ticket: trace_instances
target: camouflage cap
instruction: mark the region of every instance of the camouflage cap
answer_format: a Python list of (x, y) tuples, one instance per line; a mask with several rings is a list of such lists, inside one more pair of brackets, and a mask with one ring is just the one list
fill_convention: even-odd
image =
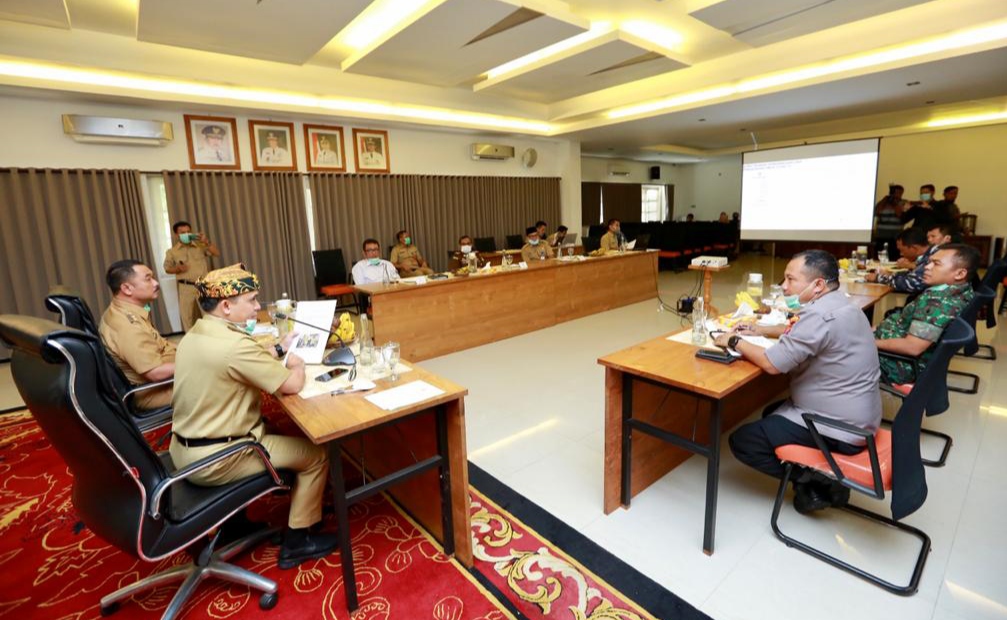
[(201, 298), (216, 298), (221, 299), (231, 297), (245, 293), (259, 290), (260, 286), (259, 280), (256, 275), (246, 270), (243, 263), (233, 265), (212, 271), (197, 280), (195, 284), (198, 293)]

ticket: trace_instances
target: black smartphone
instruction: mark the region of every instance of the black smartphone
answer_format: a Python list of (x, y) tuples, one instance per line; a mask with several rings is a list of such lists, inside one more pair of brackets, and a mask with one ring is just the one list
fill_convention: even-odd
[(696, 357), (726, 364), (733, 363), (738, 358), (732, 355), (727, 350), (715, 350), (701, 349), (696, 352)]
[(323, 382), (327, 382), (342, 375), (347, 373), (349, 369), (343, 368), (335, 368), (330, 371), (315, 377), (315, 381)]

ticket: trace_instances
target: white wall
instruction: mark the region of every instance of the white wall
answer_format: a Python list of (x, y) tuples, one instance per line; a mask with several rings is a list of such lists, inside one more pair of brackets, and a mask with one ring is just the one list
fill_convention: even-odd
[[(595, 182), (658, 184), (675, 184), (678, 192), (678, 184), (679, 172), (683, 165), (661, 164), (623, 159), (606, 158), (585, 156), (581, 158), (581, 173), (582, 181)], [(609, 166), (613, 166), (630, 171), (629, 176), (623, 177), (609, 176)], [(650, 167), (658, 165), (661, 171), (661, 179), (652, 181), (649, 176)]]
[[(5, 149), (0, 150), (0, 167), (126, 168), (149, 171), (189, 169), (183, 110), (112, 103), (97, 103), (81, 99), (39, 98), (2, 95), (0, 99), (0, 135), (4, 136)], [(354, 160), (351, 148), (353, 127), (389, 130), (389, 154), (392, 173), (414, 174), (559, 177), (564, 173), (575, 173), (580, 165), (571, 167), (571, 157), (579, 165), (579, 146), (573, 155), (567, 140), (464, 133), (460, 132), (397, 128), (371, 122), (362, 123), (340, 118), (319, 119), (253, 113), (252, 118), (295, 123), (295, 142), (299, 170), (305, 171), (306, 151), (303, 142), (303, 122), (343, 126), (345, 135), (344, 146), (349, 172), (354, 170)], [(175, 140), (163, 147), (76, 143), (62, 132), (61, 115), (66, 113), (168, 121), (173, 124)], [(469, 147), (472, 142), (487, 142), (515, 146), (516, 158), (502, 162), (471, 160)], [(211, 115), (237, 118), (239, 149), (242, 170), (252, 170), (247, 115), (213, 111)], [(538, 163), (533, 169), (525, 169), (520, 162), (520, 154), (530, 146), (538, 150)], [(195, 114), (208, 114), (199, 110), (187, 110)]]
[(1004, 178), (1007, 171), (1007, 124), (949, 130), (886, 138), (882, 139), (878, 175), (878, 198), (885, 194), (889, 183), (898, 183), (906, 188), (905, 197), (916, 199), (919, 186), (926, 183), (935, 184), (939, 199), (943, 186), (956, 185), (960, 187), (957, 203), (962, 211), (977, 214), (977, 235), (1007, 236), (1007, 192), (1004, 188)]
[(740, 211), (741, 189), (741, 155), (731, 155), (695, 164), (684, 165), (685, 171), (690, 177), (690, 183), (684, 184), (684, 190), (678, 202), (681, 208), (676, 210), (676, 215), (693, 213), (696, 220), (704, 221), (717, 220), (722, 210), (729, 215), (736, 211)]

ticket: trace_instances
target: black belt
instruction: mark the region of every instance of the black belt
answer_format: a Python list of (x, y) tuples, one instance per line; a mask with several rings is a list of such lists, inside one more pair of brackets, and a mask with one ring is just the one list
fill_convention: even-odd
[(226, 443), (239, 439), (252, 438), (251, 433), (239, 436), (218, 437), (206, 438), (195, 438), (191, 439), (183, 437), (177, 433), (173, 433), (176, 439), (184, 446), (189, 448), (198, 447), (203, 447), (211, 445)]
[(176, 279), (176, 281), (183, 284), (187, 284), (193, 286), (197, 285), (194, 281), (183, 279)]

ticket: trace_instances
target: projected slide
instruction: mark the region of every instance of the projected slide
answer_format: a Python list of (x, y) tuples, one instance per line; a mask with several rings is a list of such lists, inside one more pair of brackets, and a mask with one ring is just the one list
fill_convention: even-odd
[(743, 157), (741, 219), (741, 238), (760, 240), (845, 241), (868, 242), (871, 236), (878, 161), (879, 139), (852, 141), (801, 146), (745, 153)]

